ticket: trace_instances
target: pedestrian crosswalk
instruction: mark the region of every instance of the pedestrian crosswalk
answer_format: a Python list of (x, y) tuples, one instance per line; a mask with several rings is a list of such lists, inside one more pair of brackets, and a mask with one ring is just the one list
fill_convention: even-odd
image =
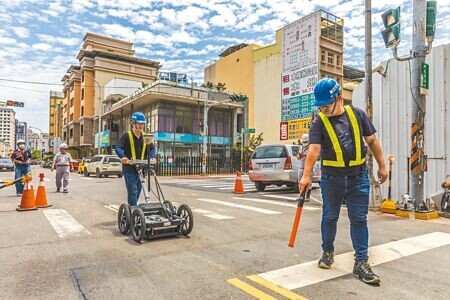
[[(294, 209), (298, 206), (293, 202), (288, 202), (285, 200), (295, 201), (296, 197), (283, 196), (282, 200), (267, 199), (274, 195), (268, 195), (264, 194), (257, 198), (251, 197), (243, 197), (233, 196), (223, 199), (215, 199), (200, 197), (192, 197), (189, 205), (193, 212), (197, 215), (216, 220), (226, 220), (235, 219), (243, 215), (237, 212), (241, 210), (252, 213), (267, 215), (279, 215), (287, 212), (276, 208), (277, 207), (286, 207)], [(306, 211), (319, 211), (321, 210), (320, 206), (309, 205), (305, 205), (303, 209)], [(105, 207), (116, 212), (118, 211), (120, 205), (114, 204), (110, 205), (105, 205)], [(172, 205), (179, 206), (179, 203), (173, 202)], [(209, 205), (207, 209), (203, 206), (206, 204)]]

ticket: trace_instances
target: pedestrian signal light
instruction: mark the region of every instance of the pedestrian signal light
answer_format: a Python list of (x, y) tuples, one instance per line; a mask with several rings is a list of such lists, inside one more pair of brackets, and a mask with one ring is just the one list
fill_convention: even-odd
[(399, 43), (400, 41), (400, 6), (395, 9), (390, 9), (382, 14), (382, 18), (385, 29), (381, 32), (383, 37), (386, 48), (389, 48)]
[(436, 19), (437, 5), (437, 1), (427, 1), (426, 23), (426, 37), (429, 38), (433, 39), (435, 35)]

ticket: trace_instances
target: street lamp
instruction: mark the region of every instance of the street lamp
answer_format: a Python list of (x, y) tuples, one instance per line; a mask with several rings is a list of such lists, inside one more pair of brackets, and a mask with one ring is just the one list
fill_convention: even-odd
[(248, 97), (244, 95), (239, 95), (233, 94), (227, 99), (223, 101), (215, 102), (212, 104), (208, 103), (208, 98), (207, 96), (205, 102), (204, 106), (203, 125), (203, 134), (202, 132), (203, 138), (202, 149), (203, 153), (202, 166), (202, 174), (206, 175), (207, 169), (206, 171), (207, 165), (207, 156), (208, 146), (207, 142), (208, 132), (208, 113), (210, 108), (227, 102), (243, 102), (248, 100)]
[[(85, 74), (81, 74), (81, 71), (73, 70), (72, 71), (81, 75), (82, 76), (86, 76), (92, 79), (97, 85), (99, 89), (98, 97), (99, 103), (98, 116), (98, 131), (99, 135), (98, 146), (98, 153), (99, 155), (101, 151), (100, 142), (100, 137), (101, 125), (102, 107), (101, 96), (102, 90), (100, 85), (97, 80), (93, 77), (89, 75)], [(95, 131), (94, 133), (94, 146), (95, 144)]]

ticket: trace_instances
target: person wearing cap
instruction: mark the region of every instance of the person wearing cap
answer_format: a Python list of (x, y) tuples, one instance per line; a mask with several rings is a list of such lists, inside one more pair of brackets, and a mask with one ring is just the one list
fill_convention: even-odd
[[(25, 141), (22, 139), (17, 140), (17, 148), (13, 152), (10, 157), (15, 166), (15, 179), (18, 179), (30, 173), (30, 165), (31, 153), (26, 147)], [(23, 182), (19, 182), (15, 184), (16, 192), (16, 196), (21, 196), (23, 192), (23, 186), (24, 186)]]
[[(303, 134), (300, 140), (300, 141), (302, 145), (301, 152), (300, 150), (297, 154), (297, 158), (299, 161), (299, 177), (298, 179), (299, 183), (302, 177), (304, 172), (304, 168), (306, 159), (307, 153), (309, 149), (309, 134), (305, 133), (306, 134)], [(305, 197), (305, 201), (308, 202), (310, 201), (310, 195), (312, 190), (312, 186), (310, 186), (306, 193)]]
[(136, 168), (130, 165), (129, 166), (129, 161), (138, 159), (143, 160), (147, 159), (148, 154), (148, 150), (150, 150), (150, 157), (155, 157), (155, 149), (153, 143), (149, 145), (151, 149), (147, 149), (147, 146), (144, 141), (144, 130), (146, 122), (144, 114), (140, 112), (136, 112), (132, 114), (131, 121), (132, 130), (124, 133), (119, 139), (118, 143), (115, 148), (115, 152), (121, 160), (123, 176), (124, 178), (127, 191), (127, 198), (129, 206), (137, 206), (138, 199), (142, 189), (142, 187)]
[(367, 220), (369, 200), (370, 185), (366, 163), (367, 145), (378, 164), (378, 184), (384, 183), (388, 175), (381, 145), (375, 134), (376, 130), (366, 113), (361, 109), (344, 104), (339, 83), (331, 78), (322, 78), (314, 87), (315, 105), (319, 109), (318, 116), (312, 123), (309, 133), (309, 141), (310, 145), (305, 164), (304, 172), (300, 182), (300, 193), (311, 186), (311, 174), (315, 162), (320, 154), (322, 175), (320, 184), (323, 203), (321, 225), (322, 247), (322, 255), (318, 262), (318, 268), (330, 269), (334, 261), (334, 245), (341, 206), (345, 198), (350, 224), (350, 235), (355, 254), (355, 262), (352, 274), (366, 283), (375, 284), (380, 283), (380, 277), (373, 272), (368, 262), (368, 229)]
[(56, 192), (60, 192), (62, 185), (63, 189), (63, 193), (68, 193), (69, 176), (71, 171), (73, 171), (73, 167), (71, 163), (72, 158), (69, 152), (67, 152), (68, 145), (66, 143), (62, 143), (59, 147), (61, 151), (56, 154), (53, 160), (53, 163), (51, 167), (52, 172), (56, 168)]

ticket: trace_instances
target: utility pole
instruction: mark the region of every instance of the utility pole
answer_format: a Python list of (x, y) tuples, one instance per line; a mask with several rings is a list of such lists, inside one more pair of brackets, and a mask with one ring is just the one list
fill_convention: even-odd
[[(373, 104), (372, 81), (372, 31), (371, 0), (365, 0), (365, 97), (366, 111), (371, 121), (373, 120)], [(373, 208), (378, 207), (381, 203), (381, 193), (380, 186), (377, 181), (374, 175), (373, 160), (373, 156), (371, 152), (369, 152), (368, 157), (368, 171), (371, 184), (371, 207)]]
[(435, 33), (436, 9), (437, 1), (431, 0), (413, 0), (413, 16), (412, 49), (409, 55), (400, 57), (397, 54), (397, 48), (400, 42), (400, 8), (389, 10), (382, 15), (383, 22), (386, 28), (382, 32), (386, 46), (392, 49), (394, 58), (399, 61), (404, 61), (411, 60), (411, 93), (412, 97), (411, 106), (411, 129), (410, 176), (409, 180), (411, 192), (411, 196), (416, 211), (423, 212), (428, 210), (424, 200), (424, 173), (427, 167), (427, 158), (424, 147), (425, 131), (424, 122), (425, 124), (426, 103), (425, 96), (428, 92), (428, 66), (425, 62), (426, 55), (430, 53)]

